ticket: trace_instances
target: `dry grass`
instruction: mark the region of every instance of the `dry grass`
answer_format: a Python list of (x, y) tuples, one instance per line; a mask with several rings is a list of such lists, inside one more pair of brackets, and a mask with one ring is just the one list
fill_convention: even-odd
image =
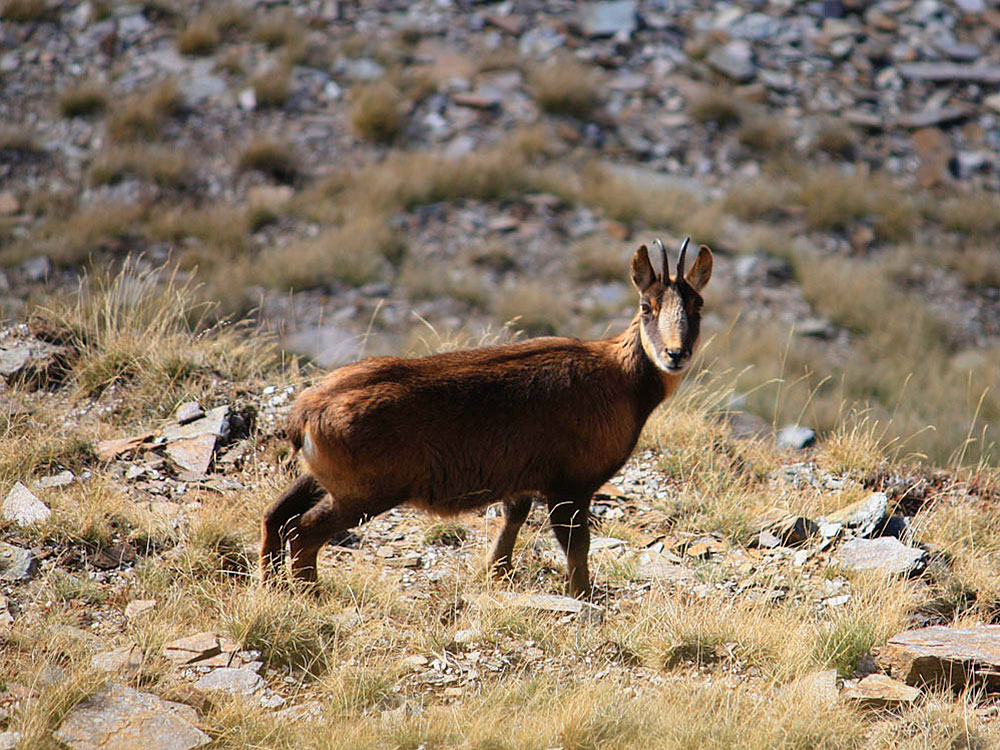
[(179, 52), (184, 55), (203, 56), (211, 54), (217, 47), (221, 39), (217, 19), (210, 14), (202, 14), (193, 19), (177, 36), (176, 43)]
[(129, 145), (112, 149), (97, 156), (91, 164), (89, 172), (89, 179), (92, 185), (113, 185), (127, 178), (139, 178), (167, 188), (182, 189), (191, 186), (195, 178), (194, 168), (187, 151), (161, 146)]
[(292, 14), (288, 12), (276, 11), (264, 15), (253, 27), (251, 31), (251, 37), (254, 41), (273, 49), (281, 47), (297, 47), (302, 46), (306, 32), (300, 21)]
[(728, 127), (740, 124), (744, 117), (745, 106), (732, 91), (720, 89), (714, 87), (693, 97), (688, 105), (688, 112), (693, 119), (701, 123), (711, 123), (719, 127)]
[(494, 315), (498, 322), (502, 324), (512, 321), (514, 326), (531, 335), (554, 335), (560, 333), (566, 334), (562, 329), (569, 318), (568, 299), (550, 284), (535, 282), (523, 282), (499, 291), (494, 298)]
[(147, 212), (142, 205), (127, 203), (109, 202), (89, 206), (63, 220), (51, 220), (44, 228), (39, 249), (43, 249), (55, 263), (70, 265), (80, 264), (99, 251), (120, 249), (127, 239), (143, 234), (141, 223)]
[(541, 110), (550, 114), (569, 115), (583, 119), (590, 117), (600, 105), (600, 79), (596, 70), (569, 57), (562, 57), (553, 60), (550, 64), (533, 66), (529, 71), (528, 78), (530, 91)]
[(789, 146), (790, 136), (787, 126), (782, 118), (757, 114), (740, 123), (736, 133), (737, 140), (744, 146), (757, 154), (766, 155), (774, 155)]
[(598, 235), (589, 237), (572, 245), (575, 258), (576, 274), (581, 281), (621, 281), (626, 277), (625, 270), (628, 266), (630, 254), (634, 249), (631, 245), (607, 236)]
[(823, 124), (816, 134), (812, 142), (812, 149), (848, 161), (854, 157), (857, 147), (857, 138), (852, 126), (845, 122), (839, 121), (831, 121)]
[(45, 20), (51, 16), (52, 12), (46, 0), (4, 0), (0, 10), (0, 18), (17, 23), (27, 23)]
[(932, 210), (932, 216), (947, 230), (974, 237), (985, 237), (993, 235), (1000, 229), (1000, 199), (991, 194), (975, 194), (975, 195), (949, 199), (936, 204)]
[(405, 130), (406, 124), (404, 108), (408, 105), (398, 90), (390, 84), (384, 83), (363, 85), (352, 93), (351, 122), (355, 131), (360, 137), (377, 143), (388, 144), (398, 139)]
[(62, 91), (59, 96), (59, 110), (64, 117), (83, 117), (101, 114), (107, 109), (109, 104), (106, 85), (99, 81), (87, 79), (75, 82)]
[(725, 211), (745, 220), (755, 221), (779, 218), (786, 203), (787, 186), (776, 177), (763, 176), (733, 184), (727, 192), (723, 204)]
[(245, 342), (239, 326), (207, 324), (211, 307), (198, 303), (194, 286), (170, 274), (164, 276), (156, 270), (142, 270), (142, 262), (129, 259), (118, 274), (105, 273), (82, 285), (76, 294), (39, 312), (55, 327), (64, 329), (80, 354), (70, 374), (80, 393), (98, 394), (114, 386), (125, 399), (117, 417), (166, 414), (183, 400), (207, 398), (209, 403), (217, 376), (251, 381), (276, 365), (275, 352), (265, 344)]
[(150, 222), (149, 233), (154, 238), (175, 243), (181, 243), (193, 239), (198, 241), (201, 246), (201, 256), (215, 264), (231, 258), (248, 247), (250, 227), (246, 213), (228, 204), (219, 203), (199, 208), (181, 207), (166, 209), (154, 216)]
[(278, 66), (255, 77), (251, 83), (256, 97), (257, 106), (263, 108), (280, 108), (286, 104), (292, 93), (291, 69), (284, 66)]
[(302, 176), (300, 161), (293, 146), (289, 142), (262, 137), (258, 137), (249, 144), (239, 156), (238, 167), (243, 170), (255, 170), (261, 172), (279, 182), (287, 184), (293, 184)]
[(184, 104), (176, 83), (173, 79), (167, 79), (149, 90), (131, 95), (112, 111), (108, 121), (108, 135), (114, 142), (125, 142), (139, 140), (155, 140), (160, 136), (167, 119), (179, 113)]

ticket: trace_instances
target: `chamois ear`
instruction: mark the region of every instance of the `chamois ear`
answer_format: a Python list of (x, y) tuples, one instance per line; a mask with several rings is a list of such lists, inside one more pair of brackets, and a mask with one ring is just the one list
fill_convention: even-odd
[(713, 258), (712, 253), (709, 247), (701, 244), (696, 261), (685, 277), (688, 284), (699, 293), (707, 284), (711, 276), (713, 264)]
[(649, 258), (647, 246), (644, 244), (637, 249), (632, 258), (631, 263), (631, 278), (638, 291), (642, 293), (652, 285), (656, 279), (656, 275)]

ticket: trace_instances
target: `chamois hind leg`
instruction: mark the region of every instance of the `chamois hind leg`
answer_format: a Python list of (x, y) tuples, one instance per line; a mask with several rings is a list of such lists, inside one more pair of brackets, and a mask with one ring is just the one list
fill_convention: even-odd
[(533, 495), (529, 494), (524, 494), (503, 500), (503, 507), (504, 524), (495, 539), (489, 559), (488, 565), (495, 577), (509, 576), (512, 571), (512, 553), (516, 538), (532, 507)]
[(398, 500), (335, 498), (328, 494), (322, 500), (298, 519), (293, 532), (289, 534), (292, 573), (295, 578), (309, 582), (317, 581), (317, 554), (321, 547), (329, 540), (375, 516), (399, 504)]
[(295, 479), (275, 501), (268, 507), (263, 516), (261, 541), (260, 568), (262, 581), (267, 581), (275, 577), (280, 570), (284, 555), (284, 547), (290, 530), (295, 524), (297, 518), (319, 503), (327, 492), (311, 474), (305, 473)]
[(569, 595), (578, 598), (585, 598), (590, 595), (591, 589), (588, 568), (588, 558), (590, 542), (590, 534), (588, 522), (589, 512), (589, 500), (550, 500), (548, 502), (550, 524), (567, 558), (568, 583)]

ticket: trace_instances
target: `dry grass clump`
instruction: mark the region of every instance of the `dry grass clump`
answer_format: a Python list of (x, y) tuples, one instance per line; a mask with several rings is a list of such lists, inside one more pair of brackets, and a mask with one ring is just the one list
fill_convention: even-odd
[(67, 424), (54, 410), (17, 401), (10, 403), (12, 407), (16, 405), (28, 411), (27, 415), (18, 416), (13, 410), (0, 410), (0, 481), (6, 486), (33, 476), (41, 476), (66, 469), (79, 470), (88, 465), (94, 458), (92, 434), (76, 425)]
[(183, 101), (175, 80), (168, 79), (149, 90), (129, 96), (112, 113), (108, 121), (108, 133), (111, 139), (117, 142), (123, 142), (143, 139), (154, 140), (160, 136), (166, 119), (179, 113), (183, 105)]
[(857, 140), (854, 130), (848, 123), (841, 121), (832, 121), (823, 124), (816, 134), (812, 142), (812, 149), (848, 161), (854, 158), (857, 147)]
[(296, 43), (304, 36), (305, 31), (301, 23), (295, 16), (288, 12), (275, 11), (265, 15), (252, 27), (251, 36), (253, 41), (263, 44), (272, 49)]
[(183, 189), (191, 185), (195, 177), (193, 165), (186, 151), (162, 146), (133, 145), (114, 148), (97, 156), (90, 166), (89, 179), (92, 185), (112, 185), (130, 177), (146, 180), (167, 188)]
[(122, 418), (135, 414), (152, 416), (174, 407), (182, 400), (210, 397), (218, 377), (251, 381), (276, 365), (275, 351), (257, 335), (254, 340), (244, 339), (240, 326), (208, 325), (210, 306), (198, 303), (193, 283), (180, 281), (175, 272), (164, 276), (155, 269), (143, 269), (141, 261), (129, 257), (118, 273), (106, 272), (83, 282), (75, 295), (38, 311), (56, 327), (64, 328), (79, 356), (70, 375), (81, 393), (99, 394), (114, 386), (127, 399), (116, 416)]
[(146, 209), (139, 204), (112, 202), (90, 205), (63, 220), (51, 220), (44, 228), (40, 245), (55, 263), (66, 265), (77, 265), (92, 254), (103, 249), (119, 249), (125, 241), (142, 233), (141, 223), (146, 214)]
[(845, 231), (858, 222), (869, 222), (879, 240), (899, 241), (907, 238), (912, 232), (917, 216), (913, 200), (883, 177), (857, 173), (847, 173), (838, 169), (823, 168), (805, 173), (789, 197), (804, 209), (807, 222), (816, 229)]
[(987, 192), (942, 201), (932, 208), (932, 216), (948, 230), (976, 237), (985, 237), (994, 235), (1000, 228), (1000, 198)]
[(154, 216), (150, 222), (149, 232), (152, 237), (169, 242), (183, 242), (190, 239), (197, 239), (207, 250), (206, 257), (217, 263), (225, 257), (230, 257), (248, 248), (250, 227), (246, 213), (228, 204), (219, 203), (199, 208), (183, 207), (169, 208)]
[(191, 20), (188, 24), (178, 35), (176, 41), (177, 48), (180, 53), (185, 55), (202, 56), (211, 54), (218, 45), (221, 39), (216, 18), (209, 14), (202, 14)]
[(342, 225), (327, 230), (316, 237), (295, 242), (283, 247), (271, 249), (260, 256), (253, 270), (259, 284), (278, 289), (310, 289), (338, 282), (353, 286), (361, 286), (384, 276), (390, 267), (389, 257), (399, 257), (405, 249), (402, 237), (389, 227), (383, 215), (375, 213), (358, 214)]
[(725, 211), (747, 221), (754, 221), (777, 218), (782, 214), (786, 201), (787, 186), (777, 178), (768, 176), (760, 176), (752, 179), (734, 183), (727, 192), (723, 204)]
[(523, 282), (498, 292), (494, 299), (495, 306), (494, 315), (501, 324), (512, 322), (515, 327), (533, 335), (552, 335), (560, 333), (568, 318), (568, 302), (565, 296), (547, 284), (539, 282)]
[(0, 127), (0, 154), (29, 156), (40, 153), (42, 149), (36, 138), (35, 133), (26, 126), (21, 127), (15, 126)]
[(396, 281), (397, 285), (405, 290), (412, 300), (438, 300), (449, 297), (464, 302), (474, 308), (486, 308), (491, 295), (490, 291), (478, 278), (453, 267), (449, 264), (414, 260), (403, 263)]
[(387, 83), (376, 83), (362, 86), (354, 91), (351, 112), (351, 123), (356, 133), (361, 137), (377, 143), (387, 144), (397, 140), (407, 126), (403, 110), (408, 105), (397, 88)]
[(541, 110), (550, 114), (569, 115), (583, 119), (593, 114), (600, 104), (600, 79), (596, 70), (569, 57), (560, 57), (548, 64), (536, 66), (530, 69), (528, 77), (530, 91)]
[(4, 0), (0, 10), (0, 18), (17, 23), (26, 23), (44, 20), (51, 16), (52, 12), (46, 0)]
[(595, 235), (575, 243), (572, 248), (575, 259), (576, 277), (582, 281), (599, 281), (603, 282), (620, 281), (626, 278), (625, 270), (628, 265), (629, 254), (634, 248), (620, 241), (604, 235)]
[(688, 111), (691, 117), (702, 123), (712, 123), (719, 127), (728, 127), (740, 124), (744, 117), (744, 105), (732, 91), (713, 87), (694, 96), (688, 104)]
[(255, 170), (263, 173), (280, 183), (293, 184), (301, 177), (301, 170), (300, 161), (293, 146), (289, 142), (263, 137), (257, 137), (242, 152), (238, 161), (238, 167), (242, 170)]
[(59, 108), (62, 115), (66, 117), (82, 117), (103, 113), (109, 105), (106, 85), (96, 80), (89, 79), (75, 82), (62, 91), (59, 96)]
[(741, 122), (736, 132), (737, 140), (745, 147), (757, 153), (766, 155), (778, 153), (788, 146), (789, 140), (789, 132), (782, 118), (757, 114)]
[(265, 108), (279, 108), (285, 105), (291, 96), (292, 88), (291, 69), (285, 66), (278, 66), (256, 76), (252, 81), (252, 85), (258, 107)]

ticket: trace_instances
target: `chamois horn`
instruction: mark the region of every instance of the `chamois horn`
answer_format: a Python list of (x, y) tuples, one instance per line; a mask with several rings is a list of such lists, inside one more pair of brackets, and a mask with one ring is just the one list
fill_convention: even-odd
[(684, 272), (686, 251), (691, 238), (687, 237), (681, 246), (677, 270), (676, 280), (679, 282), (684, 278)]
[(669, 274), (668, 259), (664, 244), (660, 238), (656, 238), (653, 242), (659, 248), (661, 259), (661, 282), (665, 284), (669, 283)]

